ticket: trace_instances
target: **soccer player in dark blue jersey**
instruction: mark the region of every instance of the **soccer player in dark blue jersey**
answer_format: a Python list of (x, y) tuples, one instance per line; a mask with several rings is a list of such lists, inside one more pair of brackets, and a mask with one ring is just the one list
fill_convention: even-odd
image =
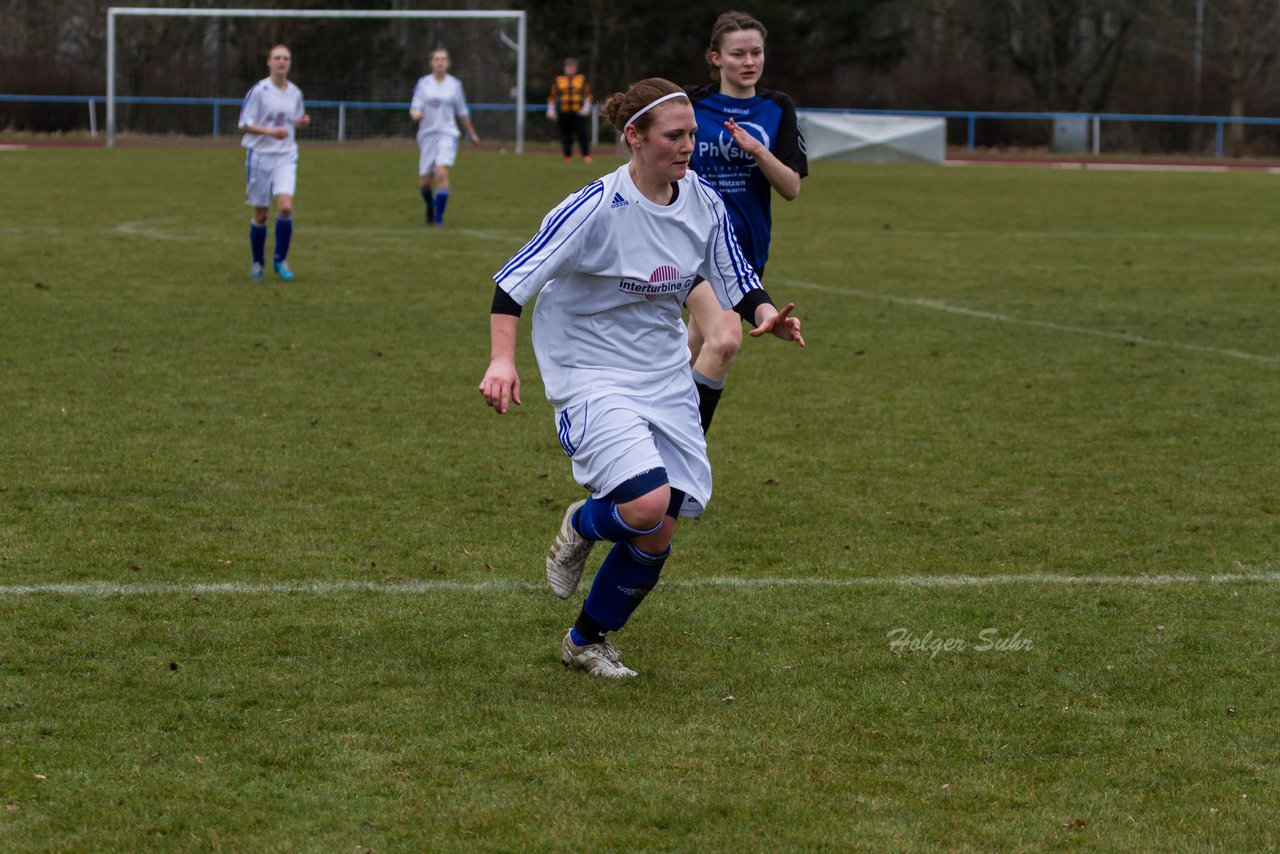
[[(771, 198), (774, 191), (790, 202), (799, 195), (801, 179), (807, 175), (807, 159), (793, 101), (784, 93), (757, 86), (765, 64), (765, 27), (756, 18), (734, 10), (720, 15), (713, 27), (706, 56), (715, 83), (687, 88), (698, 125), (696, 143), (690, 166), (721, 193), (743, 254), (763, 278), (771, 237)], [(704, 432), (708, 430), (730, 367), (742, 343), (741, 320), (735, 312), (723, 310), (709, 287), (703, 283), (694, 288), (685, 302), (689, 310), (689, 340)]]

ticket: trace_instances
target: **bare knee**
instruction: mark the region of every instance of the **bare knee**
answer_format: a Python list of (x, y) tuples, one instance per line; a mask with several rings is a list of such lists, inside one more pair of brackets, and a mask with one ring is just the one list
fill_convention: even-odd
[(670, 488), (666, 484), (630, 501), (618, 505), (618, 511), (626, 523), (632, 528), (646, 531), (658, 527), (666, 517), (666, 512), (670, 503)]

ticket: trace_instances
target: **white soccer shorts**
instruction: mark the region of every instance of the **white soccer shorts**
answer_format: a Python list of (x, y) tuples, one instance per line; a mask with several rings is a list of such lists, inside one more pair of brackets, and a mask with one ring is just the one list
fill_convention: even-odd
[(554, 413), (561, 445), (572, 462), (574, 479), (600, 499), (632, 477), (660, 466), (666, 469), (671, 487), (683, 491), (688, 495), (679, 515), (698, 516), (708, 503), (712, 489), (712, 476), (698, 409), (697, 394), (688, 369), (659, 394), (643, 398), (613, 394), (566, 407)]
[(250, 149), (246, 159), (246, 204), (255, 207), (269, 207), (273, 197), (280, 195), (294, 196), (296, 184), (297, 153), (262, 154)]
[(431, 174), (437, 166), (451, 167), (455, 164), (458, 144), (458, 139), (450, 134), (437, 134), (424, 135), (419, 141), (420, 156), (419, 161), (419, 176), (425, 176)]

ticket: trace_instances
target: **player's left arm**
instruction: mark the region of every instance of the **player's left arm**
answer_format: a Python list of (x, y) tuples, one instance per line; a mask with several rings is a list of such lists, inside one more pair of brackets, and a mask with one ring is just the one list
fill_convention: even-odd
[(460, 115), (457, 119), (467, 134), (471, 142), (475, 145), (479, 145), (480, 140), (468, 115)]
[(712, 198), (704, 195), (710, 202), (718, 220), (710, 237), (704, 266), (699, 272), (708, 282), (723, 308), (733, 310), (754, 327), (749, 334), (754, 338), (769, 333), (783, 340), (794, 341), (801, 347), (805, 346), (799, 319), (790, 316), (795, 304), (789, 302), (780, 312), (761, 284), (759, 278), (742, 253), (731, 223), (718, 196)]
[(757, 306), (755, 312), (755, 328), (749, 331), (749, 336), (756, 337), (769, 333), (785, 341), (793, 341), (803, 348), (805, 343), (801, 333), (801, 324), (799, 318), (789, 316), (795, 307), (793, 303), (789, 303), (780, 311), (769, 301)]
[(304, 128), (308, 127), (311, 121), (310, 115), (306, 113), (304, 101), (299, 97), (297, 110), (298, 116), (295, 120), (295, 128)]
[(471, 142), (475, 145), (479, 145), (480, 140), (469, 117), (469, 111), (463, 87), (459, 81), (457, 88), (455, 99), (455, 114), (459, 123), (466, 132)]

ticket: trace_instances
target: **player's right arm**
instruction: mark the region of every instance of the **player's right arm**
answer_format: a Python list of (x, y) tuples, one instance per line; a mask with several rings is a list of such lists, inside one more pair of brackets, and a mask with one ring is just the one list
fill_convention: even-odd
[(493, 276), (498, 287), (521, 305), (527, 304), (548, 281), (575, 268), (585, 246), (593, 215), (600, 207), (604, 194), (604, 181), (598, 180), (569, 197), (546, 216), (538, 233)]
[(424, 115), (423, 108), (425, 105), (425, 99), (422, 90), (423, 89), (421, 79), (415, 86), (411, 100), (410, 114), (413, 121), (421, 121)]
[(598, 209), (604, 192), (603, 181), (596, 181), (569, 197), (546, 216), (537, 234), (494, 275), (495, 289), (490, 318), (491, 346), (490, 363), (479, 388), (487, 403), (499, 414), (506, 414), (511, 402), (521, 405), (519, 379), (514, 360), (517, 334), (522, 307), (532, 299), (548, 281), (575, 268), (581, 255), (593, 214)]
[(495, 312), (490, 315), (491, 349), (490, 363), (479, 387), (480, 391), (488, 405), (501, 415), (508, 411), (511, 403), (521, 405), (519, 376), (515, 364), (516, 339), (520, 320), (519, 315)]
[(785, 200), (791, 201), (798, 197), (800, 191), (801, 179), (799, 172), (784, 163), (760, 141), (741, 128), (732, 117), (731, 118), (723, 123), (735, 142), (741, 149), (752, 157), (756, 165), (769, 183)]

